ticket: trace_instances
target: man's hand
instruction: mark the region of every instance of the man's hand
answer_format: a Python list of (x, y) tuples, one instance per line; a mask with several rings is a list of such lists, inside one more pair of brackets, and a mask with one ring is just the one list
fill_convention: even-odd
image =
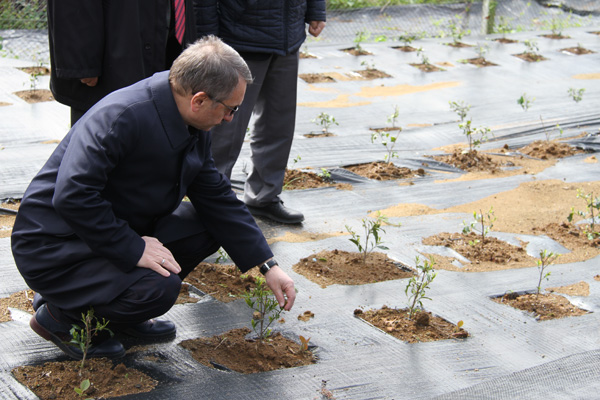
[(145, 248), (141, 258), (140, 259), (137, 264), (138, 267), (147, 268), (152, 270), (160, 274), (165, 277), (169, 277), (170, 273), (178, 274), (181, 270), (181, 268), (174, 258), (171, 252), (157, 239), (153, 237), (143, 236), (142, 238), (145, 243)]
[(324, 28), (327, 22), (323, 21), (310, 21), (308, 30), (311, 35), (315, 37), (318, 37), (321, 32)]
[(267, 272), (265, 276), (266, 283), (273, 293), (280, 306), (286, 311), (290, 311), (295, 301), (296, 294), (293, 281), (277, 264)]
[(84, 78), (80, 79), (81, 83), (82, 83), (88, 86), (92, 87), (96, 86), (98, 81), (98, 77), (92, 77), (88, 78)]

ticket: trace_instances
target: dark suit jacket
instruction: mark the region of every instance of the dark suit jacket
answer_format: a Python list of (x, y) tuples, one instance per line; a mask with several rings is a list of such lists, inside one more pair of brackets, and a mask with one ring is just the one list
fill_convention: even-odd
[(73, 127), (29, 186), (21, 203), (12, 234), (12, 248), (17, 267), (31, 288), (47, 297), (61, 297), (61, 293), (69, 292), (69, 305), (106, 304), (142, 276), (140, 270), (148, 270), (135, 267), (144, 250), (143, 235), (154, 236), (157, 222), (174, 211), (185, 195), (189, 197), (205, 230), (221, 244), (241, 270), (245, 271), (273, 256), (260, 230), (242, 202), (238, 200), (227, 179), (216, 170), (210, 152), (210, 133), (187, 128), (178, 112), (165, 71), (107, 96), (97, 104)]
[[(167, 44), (172, 45), (173, 39), (169, 40), (170, 22), (168, 18), (172, 0), (49, 0), (47, 5), (49, 42), (51, 69), (51, 89), (57, 101), (81, 111), (85, 111), (107, 94), (169, 68), (173, 60), (179, 53), (170, 48), (167, 55)], [(186, 0), (186, 25), (184, 45), (192, 43), (196, 38), (192, 0)], [(81, 83), (80, 78), (99, 77), (98, 84), (94, 87), (89, 87)], [(176, 48), (179, 44), (175, 40)]]

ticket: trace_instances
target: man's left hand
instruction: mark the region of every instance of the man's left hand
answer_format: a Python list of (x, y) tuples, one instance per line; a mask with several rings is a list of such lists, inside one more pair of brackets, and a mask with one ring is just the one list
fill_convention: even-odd
[(285, 311), (290, 311), (294, 303), (296, 295), (294, 284), (292, 280), (277, 264), (266, 273), (265, 278), (267, 286), (270, 288), (279, 304)]
[(321, 32), (324, 28), (327, 22), (323, 21), (310, 21), (308, 30), (311, 35), (315, 37), (318, 37)]

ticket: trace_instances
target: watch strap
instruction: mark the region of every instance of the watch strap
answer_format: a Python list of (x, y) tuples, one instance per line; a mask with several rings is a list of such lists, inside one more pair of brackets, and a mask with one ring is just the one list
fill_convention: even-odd
[(264, 275), (272, 268), (277, 265), (278, 265), (277, 261), (274, 259), (272, 259), (260, 265), (259, 268), (260, 272)]

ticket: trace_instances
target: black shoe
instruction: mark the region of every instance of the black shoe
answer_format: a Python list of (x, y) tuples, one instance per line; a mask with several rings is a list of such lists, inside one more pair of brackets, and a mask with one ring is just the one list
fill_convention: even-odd
[[(51, 314), (46, 304), (42, 304), (30, 321), (30, 327), (39, 335), (45, 339), (51, 341), (70, 357), (79, 360), (83, 359), (83, 353), (79, 346), (70, 343), (72, 337), (70, 333), (71, 325), (57, 320)], [(116, 340), (111, 338), (96, 344), (92, 343), (87, 352), (87, 358), (99, 357), (118, 358), (125, 356), (125, 350), (122, 344)]]
[(46, 303), (46, 301), (38, 292), (34, 293), (34, 297), (32, 302), (32, 306), (35, 312), (36, 311), (41, 307), (41, 305)]
[(170, 321), (164, 321), (151, 319), (135, 325), (122, 331), (123, 334), (139, 338), (160, 339), (175, 336), (176, 332), (176, 328), (174, 323)]
[(247, 207), (251, 214), (255, 216), (261, 216), (266, 217), (278, 222), (288, 224), (293, 224), (302, 222), (304, 219), (304, 215), (298, 211), (294, 210), (284, 207), (283, 202), (279, 200), (279, 202), (269, 204), (268, 206), (259, 207), (247, 205)]

